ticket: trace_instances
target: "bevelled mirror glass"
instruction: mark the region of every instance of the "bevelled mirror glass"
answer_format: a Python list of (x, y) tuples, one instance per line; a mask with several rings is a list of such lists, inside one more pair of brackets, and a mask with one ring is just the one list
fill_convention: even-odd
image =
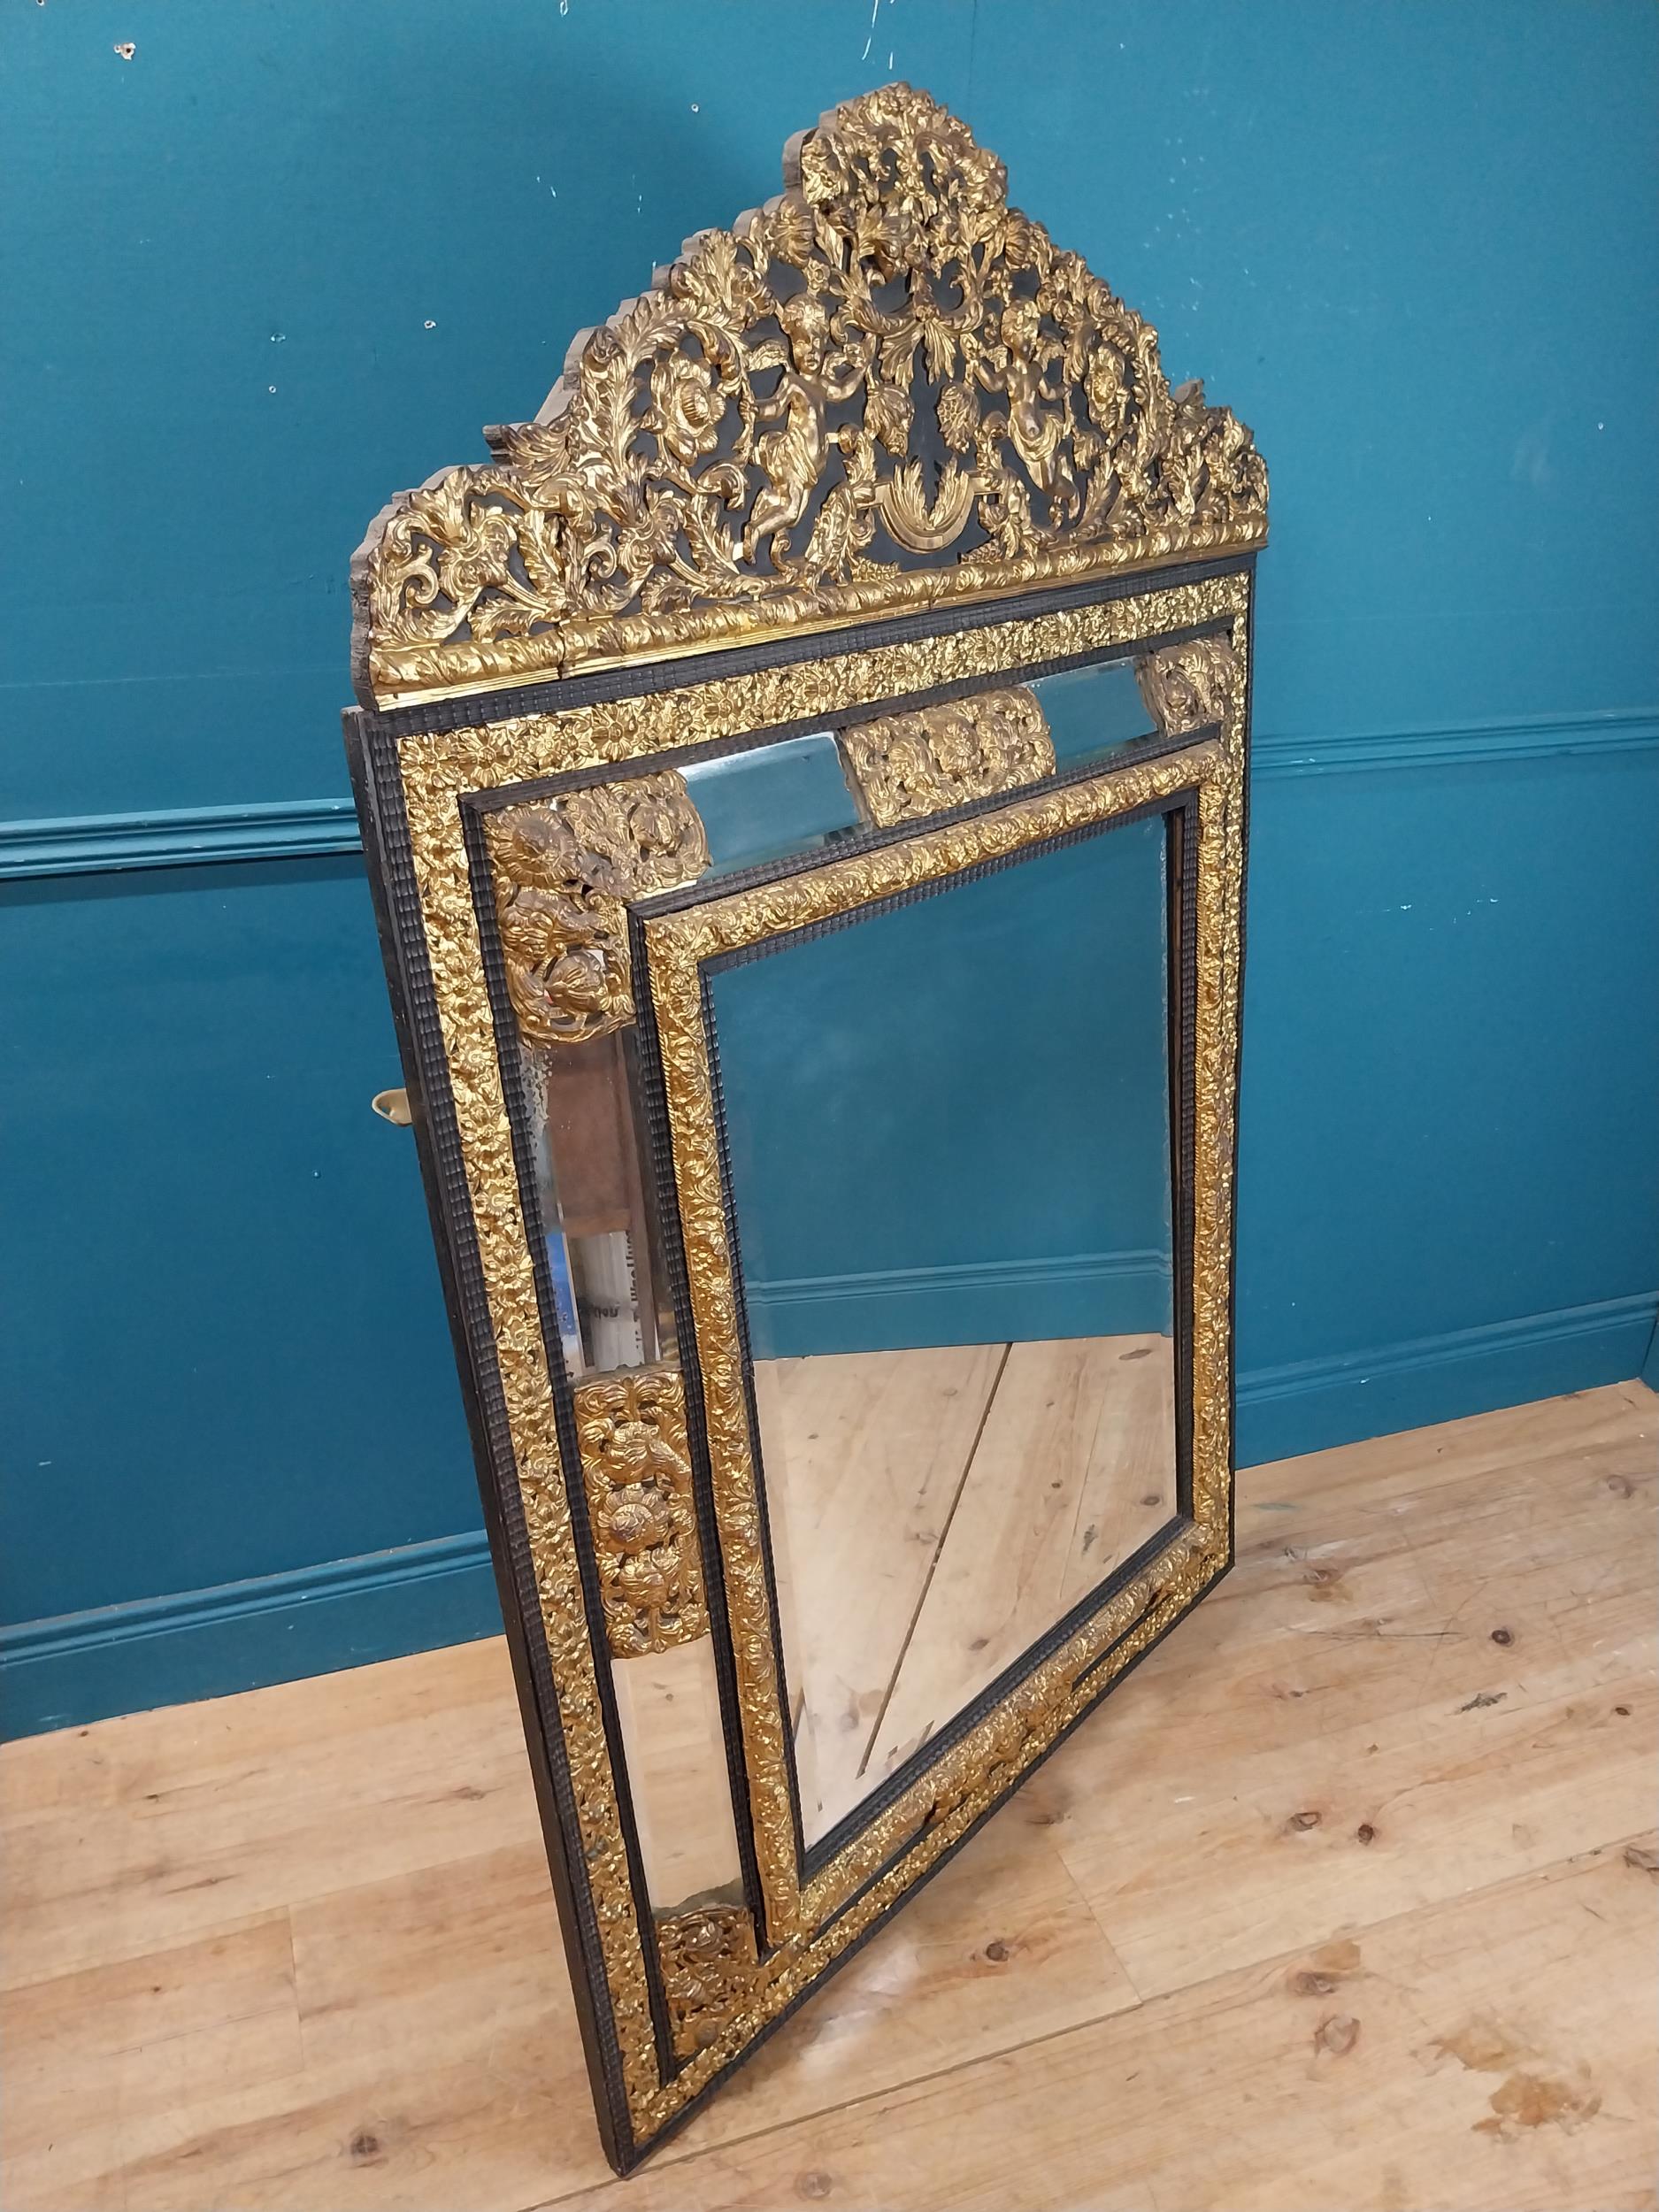
[(1155, 816), (942, 883), (927, 896), (865, 909), (820, 934), (780, 941), (708, 979), (762, 1470), (775, 1559), (803, 1839), (812, 1849), (1089, 1593), (1152, 1540), (1176, 1516), (1165, 820)]
[(626, 2171), (980, 1824), (1231, 1563), (1233, 1204), (1253, 562), (1265, 534), (1266, 477), (1246, 430), (1194, 386), (1169, 389), (1150, 327), (1007, 202), (1002, 166), (925, 94), (893, 85), (834, 111), (787, 149), (782, 196), (691, 245), (647, 294), (582, 338), (538, 419), (491, 434), (495, 456), (399, 497), (375, 523), (354, 567), (357, 697), (346, 727), (408, 1084), (477, 1445), (480, 1480), (605, 2146)]

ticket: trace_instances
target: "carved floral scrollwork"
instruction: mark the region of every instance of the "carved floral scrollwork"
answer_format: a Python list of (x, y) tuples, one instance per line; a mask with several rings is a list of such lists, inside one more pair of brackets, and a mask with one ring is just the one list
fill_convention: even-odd
[(851, 781), (871, 820), (880, 827), (916, 819), (1032, 782), (1055, 772), (1055, 753), (1046, 718), (1033, 692), (1022, 686), (987, 692), (853, 726), (841, 733), (840, 742)]
[(1142, 696), (1166, 736), (1186, 736), (1203, 727), (1226, 724), (1241, 671), (1228, 638), (1211, 635), (1160, 649), (1144, 657), (1136, 672)]
[(742, 1908), (716, 1905), (659, 1917), (657, 1925), (659, 1955), (674, 2050), (680, 2058), (691, 2058), (713, 2041), (751, 1999), (758, 1955), (754, 1921)]
[(610, 1647), (620, 1658), (662, 1651), (703, 1636), (709, 1629), (695, 1515), (682, 1378), (676, 1368), (657, 1365), (583, 1379), (574, 1388), (574, 1414)]
[(672, 772), (657, 772), (489, 814), (486, 828), (509, 996), (526, 1041), (543, 1045), (580, 1043), (622, 1027), (634, 1018), (625, 903), (633, 895), (693, 881), (710, 864), (706, 836), (682, 778)]
[(642, 296), (578, 340), (539, 419), (491, 432), (492, 464), (450, 470), (388, 509), (357, 557), (359, 682), (366, 700), (381, 704), (777, 628), (810, 626), (1200, 550), (1254, 544), (1265, 536), (1266, 472), (1248, 430), (1192, 383), (1171, 391), (1152, 328), (1040, 226), (1008, 204), (1004, 165), (926, 93), (892, 83), (833, 111), (787, 152), (785, 193), (724, 231), (702, 233)]

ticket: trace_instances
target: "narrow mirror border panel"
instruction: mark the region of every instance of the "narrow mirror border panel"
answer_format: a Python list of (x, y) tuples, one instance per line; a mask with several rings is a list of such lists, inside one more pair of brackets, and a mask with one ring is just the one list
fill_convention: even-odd
[[(518, 1624), (531, 1675), (540, 1680), (539, 1628), (551, 1694), (533, 1699), (578, 1927), (571, 1935), (576, 1972), (591, 1968), (595, 2016), (587, 2023), (614, 2158), (626, 2168), (967, 1833), (1230, 1562), (1231, 1261), (1250, 579), (1241, 572), (718, 677), (670, 689), (433, 731), (377, 721), (358, 729), (373, 789), (365, 793), (408, 995), (408, 1043), (428, 1141), (455, 1146), (465, 1185), (442, 1209), (452, 1279), (476, 1266), (490, 1318), (467, 1346), (483, 1403), (500, 1396), (501, 1422), (479, 1422), (490, 1463), (521, 1508), (528, 1559), (504, 1569), (527, 1612)], [(526, 1220), (522, 1210), (461, 814), (465, 796), (917, 696), (1084, 655), (1207, 631), (1231, 640), (1233, 672), (1216, 743), (1027, 793), (993, 817), (1064, 825), (1109, 791), (1119, 810), (1198, 783), (1197, 978), (1193, 1271), (1194, 1526), (1117, 1599), (949, 1755), (954, 1787), (942, 1800), (937, 1768), (922, 1783), (937, 1816), (890, 1866), (861, 1839), (801, 1889), (793, 1847), (772, 1861), (775, 1788), (764, 1757), (749, 1763), (763, 1790), (755, 1821), (771, 1949), (716, 2037), (666, 2078), (659, 2059), (641, 1919), (607, 1739)], [(955, 825), (831, 866), (867, 866), (933, 841), (943, 855), (969, 826)], [(405, 823), (410, 877), (399, 885)]]

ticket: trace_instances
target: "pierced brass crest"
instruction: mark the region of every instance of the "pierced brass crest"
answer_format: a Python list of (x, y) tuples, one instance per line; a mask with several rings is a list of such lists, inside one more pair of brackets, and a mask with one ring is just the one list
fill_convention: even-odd
[(675, 2055), (688, 2059), (708, 2046), (741, 2009), (751, 1992), (758, 1955), (752, 1916), (741, 1907), (712, 1906), (657, 1920), (657, 1941)]
[(1170, 390), (1153, 328), (1007, 199), (1003, 164), (923, 91), (892, 83), (833, 111), (786, 150), (786, 191), (726, 231), (703, 232), (642, 296), (580, 339), (538, 419), (488, 432), (492, 463), (452, 470), (392, 503), (357, 559), (358, 685), (366, 704), (394, 705), (644, 653), (680, 651), (765, 631), (815, 626), (1198, 552), (1256, 545), (1265, 537), (1267, 475), (1248, 430), (1193, 383)]
[(1033, 691), (1015, 686), (853, 726), (841, 733), (840, 742), (850, 780), (872, 823), (882, 827), (919, 818), (1038, 780), (1054, 772), (1056, 761), (1046, 718)]
[(1200, 638), (1148, 655), (1136, 672), (1142, 696), (1166, 736), (1180, 736), (1225, 721), (1240, 672), (1230, 641), (1223, 636)]
[(488, 815), (486, 828), (509, 995), (526, 1041), (538, 1045), (577, 1044), (622, 1027), (634, 1018), (626, 908), (629, 897), (693, 881), (710, 864), (706, 836), (682, 777), (660, 771), (608, 787), (597, 786)]
[(618, 1658), (660, 1652), (707, 1634), (709, 1625), (695, 1515), (682, 1379), (673, 1366), (656, 1365), (583, 1379), (573, 1392), (575, 1420), (610, 1647)]

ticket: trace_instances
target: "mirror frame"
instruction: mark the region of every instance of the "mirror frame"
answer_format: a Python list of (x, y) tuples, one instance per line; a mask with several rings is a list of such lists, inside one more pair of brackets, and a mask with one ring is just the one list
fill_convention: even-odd
[[(850, 238), (858, 211), (895, 206), (907, 159), (956, 177), (1012, 268), (1041, 262), (1041, 233), (1005, 204), (1001, 166), (925, 96), (895, 86), (830, 113), (787, 155), (788, 193), (728, 234), (705, 234), (641, 302), (577, 342), (565, 379), (536, 424), (491, 434), (496, 465), (449, 472), (381, 515), (356, 564), (357, 709), (346, 715), (348, 749), (489, 1535), (602, 2133), (617, 2170), (628, 2171), (946, 1860), (1232, 1564), (1233, 1202), (1255, 547), (1265, 537), (1265, 477), (1240, 425), (1163, 383), (1154, 334), (1081, 268), (1091, 311), (1133, 365), (1131, 401), (1094, 463), (1151, 487), (1129, 525), (1114, 504), (1077, 543), (1035, 533), (949, 565), (901, 495), (866, 504), (904, 561), (873, 577), (846, 563), (839, 586), (757, 565), (749, 595), (651, 613), (642, 595), (602, 614), (557, 603), (503, 632), (484, 609), (536, 586), (527, 536), (575, 503), (549, 485), (548, 443), (611, 377), (628, 315), (688, 289), (684, 273), (808, 210)], [(707, 964), (775, 937), (1153, 812), (1171, 817), (1178, 1515), (811, 1851), (803, 1850), (705, 1004)], [(945, 706), (980, 731), (985, 772), (972, 788), (944, 772), (911, 816), (796, 858), (711, 878), (651, 870), (622, 835), (590, 934), (615, 1002), (608, 1015), (548, 1002), (513, 936), (535, 858), (513, 829), (572, 808), (591, 822), (643, 775), (671, 811), (688, 803), (680, 766), (832, 729), (857, 790), (849, 729), (879, 742), (894, 721)], [(676, 1359), (568, 1380), (540, 1241), (523, 1046), (600, 1019), (637, 1026), (639, 1086), (679, 1322)], [(745, 1901), (656, 1914), (646, 1889), (611, 1670), (651, 1641), (618, 1642), (626, 1565), (592, 1510), (617, 1423), (644, 1420), (665, 1451), (673, 1533), (658, 1562), (680, 1595), (672, 1639), (712, 1639), (736, 1822)], [(1011, 684), (1132, 657), (1157, 732), (1062, 771), (996, 750), (992, 710)], [(1002, 419), (988, 438), (1013, 442), (1028, 509), (1045, 465)], [(664, 353), (660, 338), (626, 355), (640, 393)], [(1081, 360), (1057, 396), (1069, 410), (1088, 372)], [(979, 513), (995, 522), (980, 442)]]

